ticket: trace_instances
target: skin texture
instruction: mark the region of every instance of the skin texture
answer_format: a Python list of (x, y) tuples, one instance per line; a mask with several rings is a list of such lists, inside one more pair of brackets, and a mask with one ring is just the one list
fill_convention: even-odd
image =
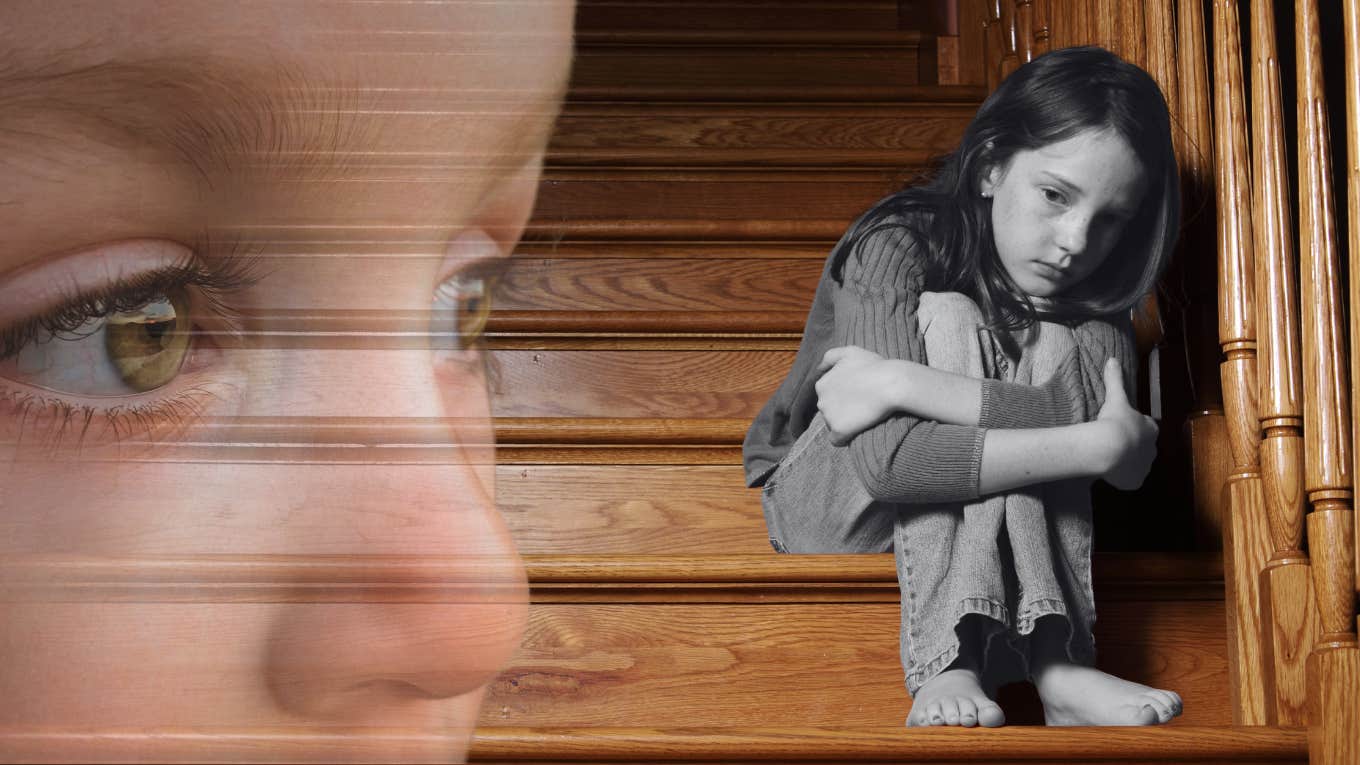
[[(425, 337), (412, 341), (305, 338), (291, 344), (268, 339), (286, 312), (332, 311), (358, 320), (358, 336), (374, 328), (359, 312), (415, 312), (430, 327), (475, 317), (476, 280), (507, 258), (531, 211), (544, 149), (571, 65), (572, 2), (403, 4), (390, 7), (330, 2), (16, 2), (0, 12), (0, 330), (50, 310), (62, 297), (185, 261), (211, 231), (202, 260), (218, 264), (233, 238), (257, 254), (252, 282), (216, 296), (232, 319), (211, 310), (204, 290), (191, 287), (193, 324), (201, 333), (173, 380), (141, 394), (118, 385), (103, 344), (59, 339), (0, 363), (0, 647), (0, 728), (281, 733), (267, 748), (234, 750), (233, 758), (463, 760), (485, 687), (518, 644), (528, 606), (523, 568), (495, 508), (488, 383), (481, 351)], [(440, 582), (436, 597), (314, 598), (287, 586), (311, 576), (301, 562), (385, 561), (401, 555), (408, 576)], [(251, 135), (189, 155), (168, 144), (165, 124), (189, 112), (242, 114), (263, 105), (261, 124), (287, 128), (276, 140)], [(117, 586), (72, 598), (68, 585), (96, 562), (113, 560), (138, 569), (171, 560), (176, 588), (146, 597)], [(441, 445), (395, 461), (370, 448), (346, 460), (322, 446), (339, 425), (347, 443), (372, 446), (392, 439), (359, 417), (423, 424), (422, 443)], [(87, 108), (39, 108), (28, 75), (57, 73)], [(272, 592), (199, 586), (231, 579), (242, 564), (271, 566)], [(452, 278), (466, 300), (432, 313), (436, 286)], [(360, 739), (377, 726), (411, 734), (366, 751)], [(231, 434), (229, 427), (288, 423), (288, 433)], [(111, 80), (84, 68), (109, 62), (126, 66)], [(83, 759), (115, 751), (92, 737)], [(238, 441), (289, 443), (287, 448), (231, 447)], [(300, 103), (281, 107), (266, 97), (285, 91)], [(131, 123), (131, 129), (111, 130), (114, 115)]]
[(992, 221), (996, 248), (1004, 269), (1024, 293), (1037, 298), (1055, 296), (1090, 275), (1103, 263), (1141, 202), (1146, 186), (1143, 170), (1132, 148), (1116, 133), (1087, 131), (1035, 150), (1019, 150), (1004, 167), (991, 167), (981, 184), (982, 193), (992, 198)]

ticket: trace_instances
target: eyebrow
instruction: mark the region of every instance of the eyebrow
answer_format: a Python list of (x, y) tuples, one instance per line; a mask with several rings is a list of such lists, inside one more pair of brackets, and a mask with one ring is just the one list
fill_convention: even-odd
[[(1054, 182), (1063, 187), (1079, 194), (1084, 194), (1085, 190), (1060, 175), (1048, 170), (1039, 170), (1040, 174), (1046, 176)], [(1138, 213), (1138, 209), (1123, 205), (1114, 208), (1114, 212), (1124, 217), (1132, 217)]]
[(161, 151), (193, 168), (210, 189), (221, 177), (240, 177), (262, 166), (305, 173), (310, 179), (323, 172), (327, 177), (344, 172), (346, 160), (354, 156), (344, 148), (364, 144), (357, 115), (360, 93), (357, 89), (331, 86), (275, 60), (267, 68), (253, 71), (241, 61), (202, 55), (186, 57), (163, 57), (68, 66), (55, 59), (36, 69), (22, 70), (10, 61), (0, 62), (0, 141), (21, 141), (29, 151), (37, 144), (68, 145), (62, 138), (75, 133), (125, 151)]

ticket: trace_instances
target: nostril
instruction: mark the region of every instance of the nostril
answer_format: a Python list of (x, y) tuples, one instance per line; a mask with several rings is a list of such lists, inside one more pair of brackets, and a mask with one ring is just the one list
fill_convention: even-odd
[(527, 617), (527, 589), (521, 585), (497, 587), (475, 593), (462, 602), (434, 603), (320, 603), (291, 606), (280, 612), (272, 628), (264, 659), (264, 670), (270, 692), (280, 707), (305, 718), (355, 724), (365, 721), (389, 720), (432, 702), (470, 694), (494, 679), (517, 646)]

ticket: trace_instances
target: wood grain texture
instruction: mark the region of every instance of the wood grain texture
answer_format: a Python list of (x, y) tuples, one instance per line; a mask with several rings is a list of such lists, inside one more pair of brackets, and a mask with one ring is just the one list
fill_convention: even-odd
[(794, 0), (787, 2), (772, 2), (768, 0), (744, 0), (740, 2), (708, 2), (696, 9), (694, 3), (678, 3), (673, 0), (632, 0), (623, 3), (616, 0), (579, 0), (575, 26), (580, 30), (659, 31), (691, 29), (758, 30), (874, 30), (897, 27), (899, 19), (898, 0), (856, 0), (852, 2), (839, 2), (831, 0)]
[(1067, 729), (1015, 726), (961, 733), (957, 730), (857, 726), (833, 731), (810, 728), (711, 729), (697, 728), (635, 729), (554, 729), (549, 731), (495, 727), (479, 728), (471, 750), (474, 762), (569, 761), (587, 763), (715, 762), (732, 764), (739, 760), (728, 753), (742, 751), (741, 761), (814, 762), (835, 765), (863, 762), (908, 762), (921, 765), (983, 761), (997, 765), (1040, 762), (1117, 762), (1129, 765), (1178, 762), (1218, 763), (1229, 765), (1251, 762), (1307, 763), (1307, 734), (1300, 729), (1177, 726), (1154, 728), (1087, 728)]
[(1314, 652), (1309, 661), (1310, 704), (1309, 715), (1311, 721), (1308, 731), (1310, 763), (1314, 765), (1352, 765), (1360, 756), (1360, 706), (1356, 701), (1356, 689), (1360, 687), (1360, 650), (1353, 644), (1342, 646), (1332, 646)]
[(999, 26), (1001, 41), (1001, 52), (999, 76), (1003, 80), (1018, 68), (1021, 62), (1019, 56), (1019, 33), (1017, 8), (1015, 0), (1001, 0), (999, 7), (1000, 13)]
[(1119, 45), (1119, 54), (1126, 60), (1147, 69), (1147, 36), (1145, 3), (1120, 3), (1118, 7)]
[(1013, 0), (1015, 8), (1017, 55), (1019, 64), (1027, 63), (1033, 59), (1036, 54), (1037, 40), (1034, 0)]
[(985, 69), (987, 56), (986, 47), (986, 0), (959, 0), (959, 33), (960, 83), (980, 90), (985, 86), (987, 78)]
[(649, 32), (618, 31), (579, 34), (568, 100), (654, 100), (687, 96), (686, 100), (738, 99), (745, 101), (801, 101), (832, 98), (839, 101), (882, 100), (892, 96), (931, 98), (930, 93), (942, 93), (958, 87), (920, 84), (918, 75), (921, 33), (890, 29), (886, 31), (764, 30), (697, 30)]
[(1231, 681), (1229, 688), (1233, 709), (1233, 723), (1239, 725), (1264, 725), (1268, 716), (1268, 703), (1265, 691), (1259, 575), (1271, 553), (1265, 511), (1259, 477), (1239, 474), (1229, 479), (1224, 489), (1224, 504), (1229, 513), (1224, 543), (1229, 669)]
[(753, 418), (783, 379), (792, 364), (793, 354), (787, 352), (617, 351), (506, 351), (491, 352), (492, 362), (498, 370), (492, 397), (493, 414), (500, 417), (582, 417)]
[(1195, 549), (1202, 550), (1222, 549), (1227, 521), (1227, 508), (1224, 501), (1224, 488), (1233, 467), (1229, 448), (1226, 421), (1221, 411), (1205, 411), (1191, 416), (1187, 423), (1191, 447), (1195, 528)]
[[(1175, 14), (1174, 0), (1149, 0), (1145, 5), (1146, 68), (1160, 86), (1167, 104), (1173, 127), (1181, 124), (1177, 70)], [(1173, 143), (1178, 159), (1184, 163), (1183, 137), (1182, 130), (1173, 129)]]
[(652, 466), (525, 465), (497, 468), (497, 505), (520, 550), (526, 554), (705, 554), (764, 553), (770, 550), (758, 491), (745, 488), (743, 471), (739, 465), (713, 466), (694, 465)]
[(1051, 0), (1033, 0), (1033, 28), (1034, 46), (1033, 55), (1037, 56), (1054, 49), (1053, 30), (1051, 8)]
[(819, 166), (832, 167), (877, 166), (893, 168), (923, 165), (933, 157), (953, 150), (975, 108), (975, 101), (959, 103), (917, 103), (877, 106), (827, 105), (814, 108), (795, 104), (703, 104), (683, 106), (569, 103), (556, 123), (547, 160), (555, 168), (583, 165), (712, 166)]
[[(1343, 7), (1344, 40), (1345, 46), (1343, 87), (1346, 101), (1347, 182), (1348, 186), (1347, 203), (1349, 270), (1349, 303), (1351, 350), (1351, 401), (1360, 400), (1360, 353), (1355, 352), (1360, 343), (1360, 276), (1360, 219), (1360, 0), (1344, 0)], [(1353, 579), (1360, 599), (1360, 524), (1356, 524), (1357, 536), (1354, 542), (1356, 563)], [(1352, 446), (1360, 444), (1360, 418), (1352, 417)], [(1360, 448), (1353, 452), (1360, 463)], [(1360, 619), (1357, 619), (1357, 633), (1360, 633)], [(1360, 464), (1356, 464), (1356, 474), (1360, 474)]]
[(1183, 124), (1187, 143), (1186, 150), (1180, 157), (1181, 169), (1191, 187), (1202, 189), (1214, 189), (1213, 157), (1215, 152), (1208, 80), (1209, 49), (1206, 40), (1203, 5), (1199, 0), (1177, 0), (1176, 26), (1178, 55), (1176, 59), (1179, 90), (1179, 114)]
[[(1292, 729), (1183, 726), (1153, 729), (1059, 729), (1010, 727), (966, 737), (953, 730), (907, 730), (899, 726), (861, 727), (828, 731), (809, 727), (628, 729), (624, 728), (542, 729), (487, 727), (476, 730), (471, 757), (474, 762), (544, 763), (548, 762), (607, 763), (706, 762), (816, 762), (828, 765), (856, 762), (903, 762), (905, 756), (918, 765), (986, 760), (999, 765), (1016, 763), (1116, 761), (1129, 765), (1175, 762), (1232, 765), (1248, 762), (1307, 763), (1308, 743), (1305, 731)], [(447, 762), (432, 753), (462, 747), (459, 733), (443, 736), (413, 731), (324, 732), (303, 733), (279, 727), (212, 731), (180, 729), (142, 730), (0, 732), (0, 748), (9, 760), (39, 763), (98, 762), (378, 762)]]
[(1272, 669), (1264, 674), (1269, 720), (1272, 725), (1302, 726), (1307, 723), (1307, 659), (1320, 633), (1311, 572), (1306, 559), (1290, 562), (1274, 562), (1261, 573), (1261, 620), (1263, 631), (1263, 665)]
[[(531, 608), (530, 625), (520, 652), (490, 689), (481, 720), (482, 725), (547, 726), (728, 726), (759, 725), (792, 719), (811, 726), (898, 725), (909, 710), (898, 663), (899, 608), (894, 604), (820, 604), (748, 605), (536, 605)], [(1114, 604), (1103, 610), (1097, 632), (1103, 663), (1146, 683), (1177, 688), (1186, 699), (1185, 724), (1225, 724), (1231, 715), (1220, 691), (1227, 669), (1214, 639), (1222, 630), (1222, 611), (1203, 604), (1146, 601)], [(1147, 643), (1156, 634), (1156, 648)]]
[(1314, 503), (1334, 495), (1348, 504), (1353, 482), (1352, 469), (1349, 393), (1345, 384), (1348, 367), (1344, 359), (1340, 270), (1331, 180), (1332, 166), (1316, 0), (1300, 0), (1297, 6), (1296, 32), (1299, 142), (1299, 221), (1304, 391), (1304, 414), (1306, 486)]
[(726, 259), (722, 260), (545, 258), (513, 258), (496, 284), (492, 300), (495, 311), (519, 311), (686, 312), (690, 311), (797, 312), (806, 316), (824, 265), (818, 260)]
[(528, 233), (533, 240), (572, 238), (655, 240), (675, 239), (782, 239), (788, 241), (837, 239), (854, 219), (878, 199), (901, 188), (909, 174), (884, 171), (708, 171), (662, 171), (551, 170), (545, 173)]

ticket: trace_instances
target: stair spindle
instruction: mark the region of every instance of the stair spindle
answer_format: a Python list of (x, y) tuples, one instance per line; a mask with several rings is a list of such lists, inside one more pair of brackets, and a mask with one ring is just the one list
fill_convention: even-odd
[(1258, 452), (1255, 304), (1251, 223), (1249, 212), (1247, 137), (1237, 0), (1214, 0), (1213, 13), (1215, 87), (1213, 92), (1214, 138), (1218, 209), (1219, 296), (1219, 337), (1224, 357), (1221, 369), (1224, 403), (1235, 470), (1226, 487), (1229, 521), (1225, 529), (1225, 553), (1230, 559), (1226, 580), (1231, 601), (1228, 622), (1236, 724), (1263, 725), (1267, 719), (1263, 673), (1258, 576), (1269, 555), (1268, 527), (1262, 494)]
[[(1295, 34), (1298, 91), (1299, 193), (1305, 407), (1305, 486), (1312, 509), (1306, 520), (1317, 605), (1323, 633), (1309, 659), (1310, 762), (1320, 763), (1354, 762), (1355, 742), (1360, 739), (1360, 712), (1354, 699), (1360, 684), (1360, 651), (1355, 643), (1355, 558), (1350, 409), (1342, 319), (1340, 270), (1331, 178), (1332, 160), (1328, 131), (1328, 113), (1322, 67), (1320, 27), (1317, 0), (1297, 0)], [(1348, 53), (1355, 48), (1353, 1), (1347, 11)]]
[(1256, 271), (1260, 408), (1262, 482), (1268, 517), (1272, 553), (1261, 576), (1262, 635), (1269, 721), (1274, 724), (1303, 725), (1307, 701), (1306, 658), (1316, 633), (1308, 559), (1302, 550), (1304, 509), (1302, 400), (1294, 262), (1285, 149), (1284, 124), (1273, 3), (1252, 0), (1251, 11), (1254, 244), (1257, 258)]

